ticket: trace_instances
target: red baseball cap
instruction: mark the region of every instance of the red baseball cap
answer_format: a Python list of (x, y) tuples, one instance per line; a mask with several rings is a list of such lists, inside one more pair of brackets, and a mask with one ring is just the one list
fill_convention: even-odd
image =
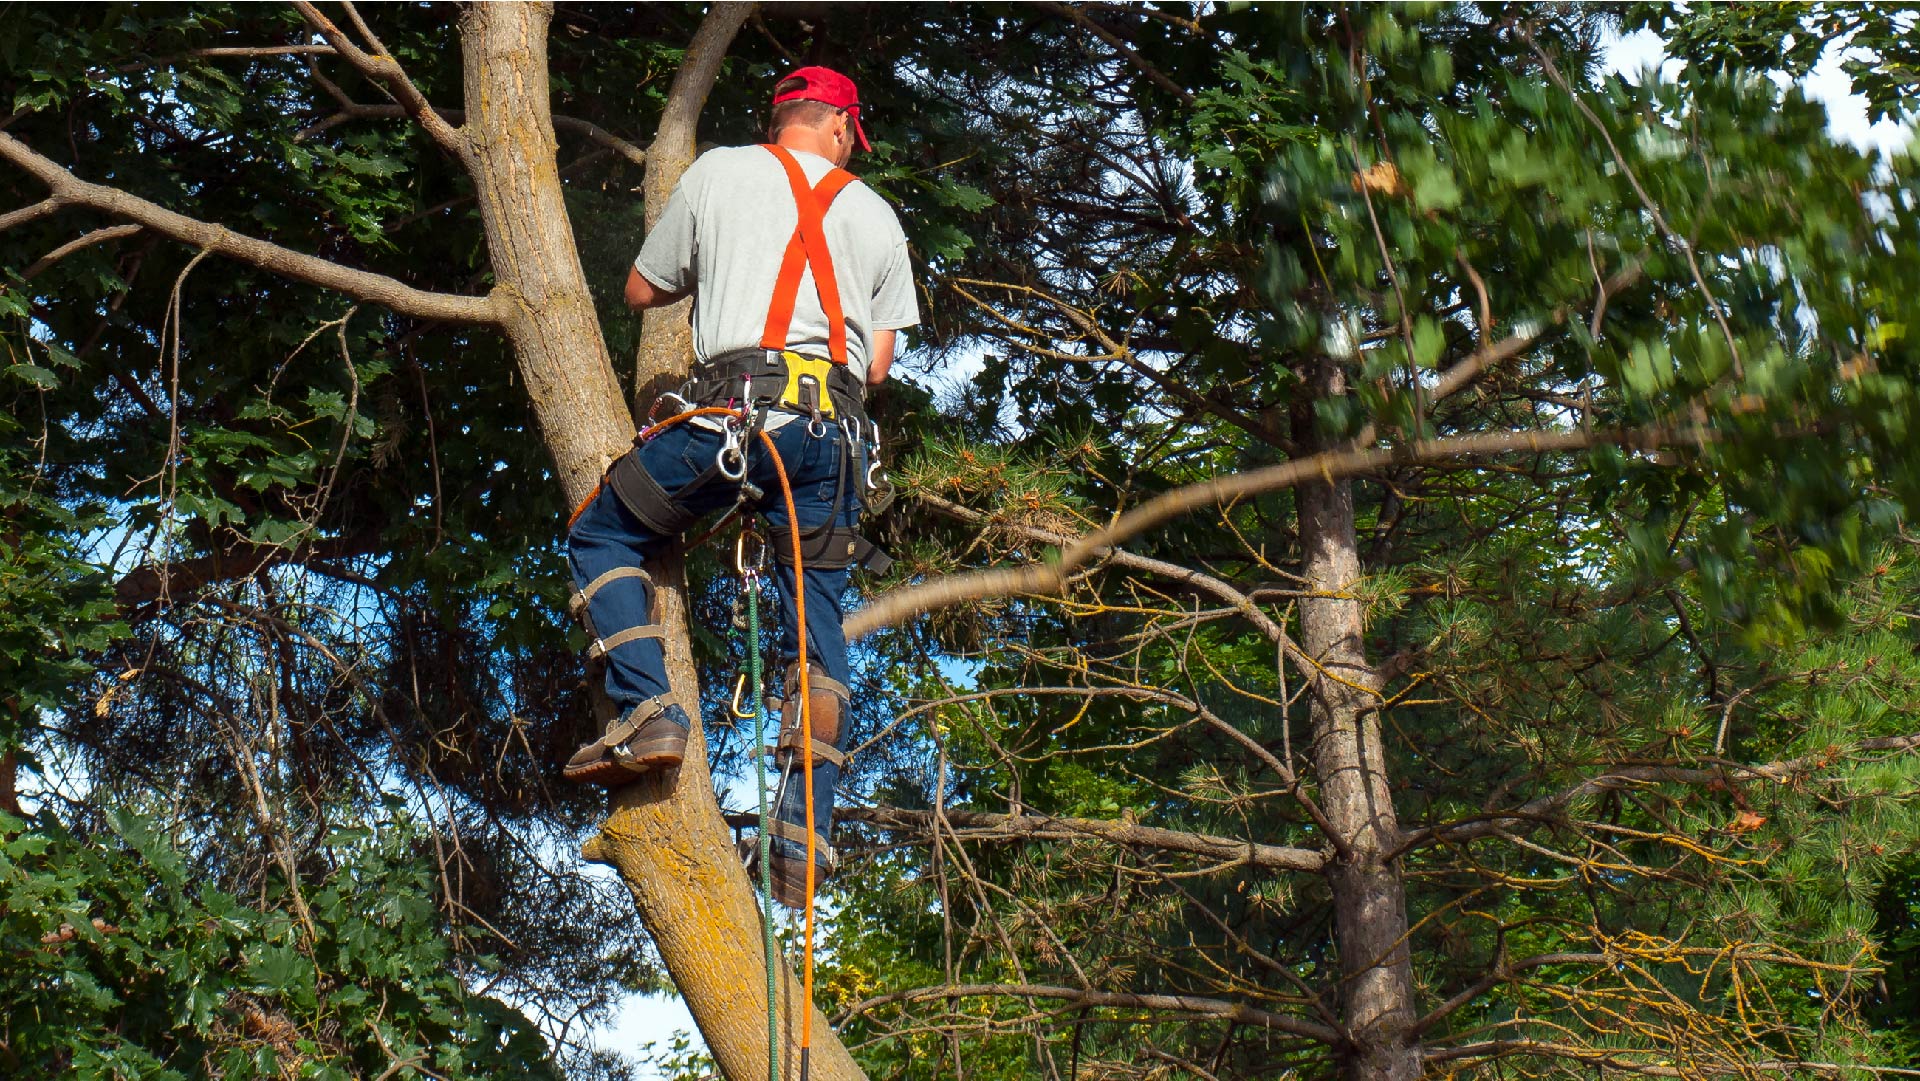
[(860, 106), (856, 87), (851, 79), (831, 69), (820, 66), (809, 66), (798, 69), (782, 79), (780, 84), (796, 78), (802, 80), (805, 86), (774, 97), (773, 104), (791, 100), (809, 100), (821, 102), (846, 111), (851, 119), (862, 149), (870, 153), (871, 149), (860, 122)]

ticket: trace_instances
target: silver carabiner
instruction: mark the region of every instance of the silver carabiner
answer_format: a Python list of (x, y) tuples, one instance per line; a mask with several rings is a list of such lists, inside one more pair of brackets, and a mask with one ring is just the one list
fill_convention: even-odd
[(867, 491), (878, 491), (881, 485), (887, 480), (879, 459), (875, 457), (869, 459), (864, 480)]
[(731, 481), (739, 481), (745, 477), (747, 464), (743, 446), (736, 432), (729, 421), (729, 429), (723, 432), (723, 441), (716, 454), (715, 467), (721, 476)]

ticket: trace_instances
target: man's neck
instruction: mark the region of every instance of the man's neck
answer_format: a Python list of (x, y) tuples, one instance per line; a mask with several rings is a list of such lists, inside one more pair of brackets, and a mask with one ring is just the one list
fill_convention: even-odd
[(835, 161), (835, 148), (833, 139), (823, 133), (807, 128), (790, 126), (783, 130), (775, 144), (792, 151), (803, 151), (820, 157), (831, 163)]

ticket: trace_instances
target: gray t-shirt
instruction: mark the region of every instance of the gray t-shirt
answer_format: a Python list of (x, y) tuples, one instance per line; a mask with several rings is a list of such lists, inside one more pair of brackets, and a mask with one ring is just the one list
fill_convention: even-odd
[[(785, 170), (773, 153), (759, 146), (716, 148), (700, 156), (683, 175), (634, 264), (639, 273), (662, 290), (676, 293), (694, 289), (692, 325), (696, 353), (703, 359), (759, 346), (782, 257), (797, 225), (797, 211)], [(862, 182), (845, 187), (828, 209), (824, 224), (846, 322), (849, 367), (865, 382), (872, 332), (915, 326), (919, 318), (904, 234), (891, 206)], [(809, 268), (803, 273), (788, 334), (788, 347), (827, 356), (828, 327)], [(810, 183), (817, 183), (833, 166), (827, 159), (801, 150), (792, 153)]]

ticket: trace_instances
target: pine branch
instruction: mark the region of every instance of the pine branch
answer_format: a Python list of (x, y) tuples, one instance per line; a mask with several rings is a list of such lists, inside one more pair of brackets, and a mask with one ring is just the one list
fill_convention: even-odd
[[(1834, 746), (1817, 754), (1756, 765), (1718, 761), (1713, 768), (1684, 767), (1670, 764), (1648, 764), (1623, 767), (1590, 777), (1561, 791), (1537, 798), (1510, 811), (1425, 829), (1411, 834), (1393, 853), (1393, 857), (1437, 843), (1461, 843), (1518, 830), (1527, 832), (1555, 820), (1578, 799), (1608, 790), (1646, 784), (1714, 785), (1742, 779), (1785, 783), (1833, 765), (1848, 751)], [(1897, 755), (1920, 750), (1920, 733), (1912, 735), (1866, 739), (1853, 746), (1853, 752), (1888, 752)]]

